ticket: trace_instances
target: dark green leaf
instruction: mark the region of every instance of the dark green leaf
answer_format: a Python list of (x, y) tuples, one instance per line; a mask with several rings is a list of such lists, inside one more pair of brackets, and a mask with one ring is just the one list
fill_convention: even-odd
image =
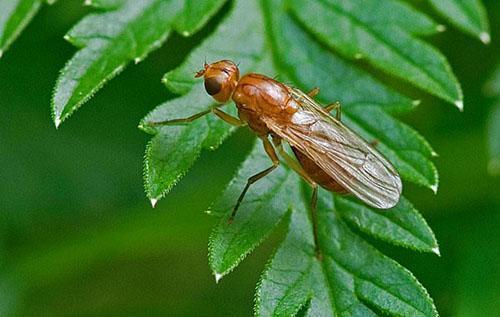
[(0, 2), (0, 58), (3, 54), (36, 14), (44, 2), (51, 4), (55, 2), (55, 0), (51, 1), (37, 0), (4, 0)]
[(196, 0), (184, 0), (183, 8), (181, 12), (177, 17), (174, 22), (174, 29), (178, 32), (185, 36), (189, 36), (199, 30), (220, 8), (227, 0), (206, 0), (202, 1)]
[(491, 40), (487, 15), (484, 7), (480, 0), (429, 0), (432, 6), (444, 17), (451, 23), (463, 31), (468, 33), (480, 39), (485, 44), (489, 44)]
[(220, 222), (213, 231), (210, 240), (209, 257), (211, 267), (217, 279), (228, 273), (251, 251), (263, 240), (280, 221), (289, 209), (291, 202), (288, 198), (289, 193), (298, 187), (297, 176), (283, 167), (279, 167), (270, 174), (253, 184), (248, 191), (240, 206), (237, 214), (233, 222), (229, 224), (228, 219), (239, 195), (242, 191), (249, 177), (271, 166), (272, 162), (262, 149), (262, 145), (258, 142), (253, 150), (241, 167), (232, 182), (208, 212), (221, 216)]
[(485, 86), (485, 92), (489, 95), (495, 97), (497, 100), (496, 105), (493, 107), (488, 120), (488, 137), (487, 135), (488, 143), (489, 155), (488, 172), (492, 175), (500, 175), (500, 65), (499, 65), (489, 81), (487, 83)]
[(353, 199), (336, 196), (335, 201), (336, 209), (341, 217), (354, 225), (364, 232), (391, 243), (420, 251), (433, 252), (439, 255), (439, 249), (434, 234), (418, 211), (412, 205), (409, 201), (402, 197), (397, 206), (388, 210), (379, 210), (368, 207)]
[(320, 200), (318, 212), (320, 227), (319, 234), (320, 244), (323, 251), (323, 260), (318, 260), (314, 255), (310, 222), (304, 207), (294, 209), (287, 237), (264, 274), (257, 293), (256, 313), (261, 316), (287, 316), (297, 311), (310, 298), (307, 316), (377, 316), (371, 306), (390, 315), (399, 316), (437, 316), (434, 304), (426, 292), (411, 273), (392, 260), (386, 257), (356, 235), (344, 224), (336, 214), (329, 195), (325, 193)]
[[(287, 16), (272, 15), (271, 11), (279, 9), (268, 7), (268, 14), (276, 51), (276, 62), (285, 73), (295, 82), (306, 90), (310, 87), (324, 87), (319, 96), (320, 100), (330, 101), (341, 100), (343, 105), (343, 121), (350, 127), (357, 131), (369, 142), (376, 141), (378, 149), (388, 157), (405, 179), (430, 188), (436, 191), (438, 182), (437, 170), (428, 158), (436, 154), (428, 143), (415, 131), (406, 125), (395, 120), (383, 111), (394, 112), (404, 112), (412, 108), (412, 102), (382, 85), (363, 72), (342, 61), (334, 55), (322, 48), (316, 43)], [(306, 68), (294, 67), (297, 63), (310, 65)]]
[[(388, 12), (395, 15), (404, 12), (395, 6), (392, 11), (388, 11), (385, 1), (371, 0), (355, 5), (349, 1), (319, 0), (308, 1), (304, 0), (290, 1), (290, 7), (299, 20), (324, 43), (333, 48), (349, 59), (355, 59), (364, 58), (378, 68), (388, 73), (401, 78), (435, 95), (455, 104), (461, 110), (463, 106), (463, 96), (458, 82), (453, 74), (449, 65), (444, 56), (431, 46), (416, 38), (411, 32), (418, 25), (413, 21), (418, 19), (416, 11), (413, 19), (385, 19)], [(381, 18), (373, 18), (379, 14)]]
[(62, 71), (56, 86), (52, 102), (53, 116), (56, 127), (68, 117), (110, 79), (115, 76), (132, 60), (139, 62), (151, 51), (159, 47), (166, 39), (171, 29), (171, 23), (179, 11), (180, 3), (177, 1), (147, 0), (142, 1), (124, 0), (119, 3), (115, 1), (101, 1), (91, 3), (96, 6), (107, 9), (117, 6), (113, 11), (91, 14), (82, 19), (65, 37), (70, 42), (81, 49), (66, 65)]
[(223, 59), (230, 59), (240, 64), (240, 71), (243, 73), (250, 70), (254, 70), (258, 62), (264, 54), (264, 33), (262, 17), (256, 14), (251, 20), (247, 18), (249, 12), (259, 12), (258, 3), (255, 1), (237, 1), (229, 16), (224, 20), (216, 30), (213, 35), (208, 38), (197, 48), (192, 52), (184, 63), (173, 71), (169, 72), (164, 76), (163, 81), (171, 91), (180, 94), (185, 94), (191, 89), (195, 82), (200, 82), (194, 78), (194, 73), (203, 67), (203, 61), (211, 62)]

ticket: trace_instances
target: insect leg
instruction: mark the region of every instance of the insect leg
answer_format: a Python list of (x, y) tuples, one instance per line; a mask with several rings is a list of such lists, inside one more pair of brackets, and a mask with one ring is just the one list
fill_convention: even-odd
[(336, 119), (340, 121), (341, 119), (341, 106), (340, 102), (337, 101), (337, 102), (331, 104), (325, 107), (324, 109), (329, 113), (333, 110), (335, 109), (336, 111)]
[(213, 108), (213, 110), (214, 114), (218, 116), (219, 118), (228, 123), (235, 126), (242, 126), (246, 124), (245, 122), (224, 112), (223, 111), (218, 109), (219, 108)]
[(317, 87), (314, 87), (312, 90), (307, 93), (308, 96), (312, 98), (314, 98), (320, 91), (321, 90)]
[(310, 178), (310, 177), (307, 173), (298, 162), (291, 157), (283, 148), (282, 144), (281, 139), (273, 137), (273, 142), (275, 146), (289, 167), (291, 168), (305, 180), (311, 185), (313, 191), (311, 201), (311, 214), (313, 225), (313, 233), (315, 248), (315, 253), (316, 257), (320, 260), (322, 259), (322, 255), (320, 249), (319, 250), (317, 227), (317, 196), (318, 186), (316, 182)]
[(204, 111), (186, 118), (174, 119), (170, 120), (156, 121), (151, 121), (147, 122), (147, 125), (151, 126), (172, 125), (176, 125), (189, 123), (213, 111), (210, 109), (205, 111)]
[(307, 182), (312, 186), (316, 186), (316, 183), (312, 179), (297, 161), (290, 156), (284, 149), (280, 138), (273, 137), (273, 142), (276, 148), (277, 148), (280, 155), (285, 161), (289, 167), (293, 170)]
[(316, 257), (320, 260), (324, 259), (323, 258), (321, 251), (319, 247), (318, 236), (317, 214), (317, 202), (318, 186), (315, 184), (312, 189), (311, 208), (311, 214), (313, 226), (313, 234), (315, 249), (315, 253)]
[(263, 137), (262, 139), (265, 151), (271, 159), (273, 163), (272, 166), (248, 178), (246, 185), (243, 190), (239, 197), (230, 217), (228, 220), (229, 223), (232, 223), (239, 207), (244, 197), (250, 186), (254, 183), (267, 175), (279, 166), (279, 160), (277, 156), (273, 146), (268, 139)]

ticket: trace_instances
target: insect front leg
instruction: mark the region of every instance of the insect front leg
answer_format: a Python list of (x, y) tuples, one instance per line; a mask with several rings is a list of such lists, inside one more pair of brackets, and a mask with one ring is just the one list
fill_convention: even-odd
[(243, 121), (237, 118), (232, 116), (221, 110), (217, 108), (213, 108), (213, 110), (214, 114), (224, 121), (234, 126), (242, 126), (247, 124)]
[(186, 118), (175, 119), (159, 121), (150, 121), (146, 124), (153, 127), (155, 126), (172, 125), (178, 125), (187, 124), (208, 114), (212, 112), (224, 121), (232, 125), (237, 126), (241, 126), (246, 124), (242, 121), (228, 114), (221, 110), (215, 107), (199, 113), (198, 113)]
[(158, 121), (152, 121), (146, 122), (147, 125), (153, 127), (157, 126), (170, 125), (180, 125), (189, 123), (197, 119), (202, 117), (211, 112), (212, 112), (212, 109), (208, 109), (208, 110), (198, 113), (186, 118), (175, 119)]
[(267, 175), (279, 166), (279, 159), (272, 144), (267, 138), (263, 137), (262, 139), (265, 151), (272, 160), (273, 165), (258, 173), (248, 178), (246, 185), (241, 193), (233, 210), (228, 220), (229, 223), (232, 223), (236, 215), (238, 209), (246, 193), (251, 185), (261, 179)]
[(333, 110), (336, 110), (336, 119), (340, 121), (341, 119), (341, 103), (337, 101), (337, 102), (331, 104), (325, 107), (324, 109), (329, 113)]

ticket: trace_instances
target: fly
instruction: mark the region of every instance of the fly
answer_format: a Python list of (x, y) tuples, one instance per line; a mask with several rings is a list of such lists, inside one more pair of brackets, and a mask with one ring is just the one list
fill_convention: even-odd
[[(316, 254), (320, 257), (318, 245), (316, 211), (318, 185), (332, 192), (343, 194), (351, 193), (370, 206), (380, 209), (387, 209), (396, 205), (400, 198), (402, 185), (399, 175), (391, 163), (368, 143), (341, 122), (341, 108), (339, 102), (323, 107), (313, 99), (319, 92), (318, 87), (307, 93), (260, 74), (250, 73), (240, 77), (237, 65), (230, 60), (222, 60), (211, 64), (204, 64), (204, 68), (196, 73), (195, 77), (203, 77), (206, 92), (219, 103), (213, 108), (187, 118), (148, 123), (154, 126), (190, 122), (212, 112), (227, 123), (237, 126), (248, 125), (262, 141), (265, 151), (272, 161), (272, 165), (249, 178), (238, 199), (228, 220), (232, 222), (243, 199), (250, 186), (276, 169), (280, 163), (277, 152), (288, 166), (301, 176), (312, 188), (311, 210), (313, 222), (313, 229)], [(222, 111), (220, 107), (232, 99), (238, 110), (238, 119)], [(295, 155), (296, 160), (283, 149), (283, 140), (290, 145)], [(329, 114), (336, 109), (335, 118)]]

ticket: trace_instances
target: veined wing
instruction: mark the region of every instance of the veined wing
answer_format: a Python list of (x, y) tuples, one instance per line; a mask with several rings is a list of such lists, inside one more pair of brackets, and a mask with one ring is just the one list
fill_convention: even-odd
[(359, 136), (323, 110), (320, 105), (300, 90), (288, 87), (293, 97), (298, 103), (300, 108), (292, 117), (292, 123), (283, 124), (269, 117), (262, 118), (269, 128), (303, 153), (312, 160), (325, 172), (341, 185), (367, 204), (380, 209), (387, 209), (396, 205), (399, 200), (402, 189), (402, 184), (399, 175), (393, 166), (378, 152)]

